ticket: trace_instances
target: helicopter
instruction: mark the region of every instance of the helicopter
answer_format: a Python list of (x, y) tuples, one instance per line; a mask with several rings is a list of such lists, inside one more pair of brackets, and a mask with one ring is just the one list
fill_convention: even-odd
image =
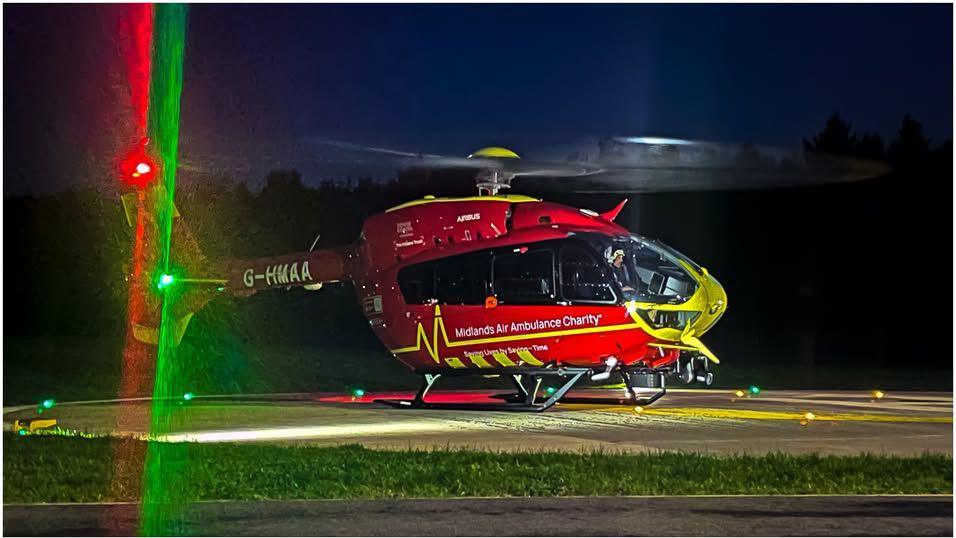
[[(556, 159), (524, 159), (509, 148), (485, 147), (463, 158), (403, 152), (335, 143), (336, 147), (398, 155), (404, 168), (465, 170), (475, 179), (476, 195), (457, 197), (423, 196), (366, 218), (357, 241), (350, 245), (250, 260), (235, 260), (215, 269), (222, 277), (191, 280), (195, 285), (241, 295), (294, 286), (316, 291), (330, 283), (351, 282), (369, 326), (393, 357), (423, 378), (414, 399), (380, 401), (396, 407), (545, 411), (560, 401), (572, 401), (569, 391), (581, 381), (600, 382), (619, 375), (625, 386), (624, 396), (610, 401), (647, 406), (666, 394), (669, 379), (711, 385), (719, 358), (701, 339), (728, 312), (728, 296), (719, 281), (708, 270), (660, 240), (635, 234), (615, 222), (628, 199), (603, 212), (568, 206), (525, 195), (508, 193), (513, 181), (568, 181), (575, 192), (629, 193), (762, 187), (859, 180), (886, 172), (880, 163), (810, 153), (669, 139), (628, 137), (603, 139)], [(500, 395), (501, 403), (431, 402), (427, 396), (440, 379), (461, 376), (500, 377), (513, 384), (516, 392)], [(176, 338), (181, 338), (190, 316), (215, 294), (184, 302), (175, 316)], [(133, 332), (141, 341), (157, 343), (157, 331), (138, 323)], [(544, 379), (556, 379), (558, 387), (541, 391)]]

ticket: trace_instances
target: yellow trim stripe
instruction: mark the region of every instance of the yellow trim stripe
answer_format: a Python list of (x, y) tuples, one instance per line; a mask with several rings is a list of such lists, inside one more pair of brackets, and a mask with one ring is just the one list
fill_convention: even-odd
[(512, 367), (517, 365), (504, 353), (500, 352), (496, 352), (492, 354), (494, 358), (501, 366), (508, 367)]
[[(423, 322), (418, 323), (415, 345), (389, 350), (394, 354), (420, 351), (424, 345), (428, 353), (437, 364), (441, 362), (438, 352), (439, 334), (447, 348), (553, 337), (640, 329), (655, 338), (680, 342), (692, 349), (699, 351), (716, 363), (720, 363), (717, 358), (694, 334), (693, 328), (689, 325), (682, 331), (670, 328), (655, 329), (640, 317), (630, 302), (628, 310), (633, 323), (542, 332), (463, 340), (454, 342), (450, 341), (441, 316), (440, 305), (435, 305), (431, 342), (429, 342)], [(669, 346), (673, 344), (665, 344), (649, 343), (653, 346)]]
[(479, 368), (492, 368), (491, 364), (486, 361), (481, 355), (477, 354), (470, 354), (465, 356), (471, 360), (473, 364)]
[(522, 195), (502, 195), (500, 196), (480, 196), (458, 197), (447, 197), (437, 198), (433, 196), (407, 202), (386, 210), (387, 213), (415, 206), (433, 203), (452, 202), (480, 202), (495, 201), (511, 203), (539, 202), (542, 200)]
[[(457, 347), (490, 343), (506, 342), (510, 341), (573, 335), (638, 329), (643, 328), (639, 325), (629, 323), (617, 325), (565, 330), (523, 334), (467, 340), (452, 342), (448, 341), (446, 331), (442, 322), (436, 318), (436, 324), (441, 323), (441, 332), (444, 337), (445, 345), (449, 347)], [(424, 332), (421, 323), (419, 329), (418, 340), (414, 346), (392, 349), (392, 353), (403, 353), (420, 350), (422, 345), (421, 338)], [(426, 340), (425, 345), (430, 352), (431, 347)]]
[(543, 362), (539, 360), (532, 354), (526, 350), (517, 350), (517, 356), (525, 363), (534, 366), (543, 366)]
[(445, 362), (450, 366), (457, 369), (466, 368), (466, 366), (459, 358), (455, 357), (449, 357), (445, 358)]

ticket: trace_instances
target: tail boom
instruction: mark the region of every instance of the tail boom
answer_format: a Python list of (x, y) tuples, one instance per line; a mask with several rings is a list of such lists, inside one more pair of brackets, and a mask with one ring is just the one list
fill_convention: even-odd
[(247, 260), (237, 260), (229, 264), (227, 283), (225, 287), (227, 291), (238, 293), (254, 293), (268, 289), (296, 286), (308, 286), (351, 279), (348, 261), (351, 257), (349, 249), (325, 249), (313, 251)]

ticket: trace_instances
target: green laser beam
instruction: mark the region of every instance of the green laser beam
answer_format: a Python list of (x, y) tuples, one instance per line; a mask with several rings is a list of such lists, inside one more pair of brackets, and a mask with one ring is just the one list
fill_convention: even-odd
[[(159, 269), (166, 276), (170, 276), (176, 171), (178, 163), (178, 150), (187, 6), (182, 4), (154, 4), (148, 132), (162, 163), (161, 180), (155, 187), (159, 192), (155, 209), (159, 232)], [(140, 533), (149, 536), (186, 534), (183, 528), (183, 492), (186, 485), (186, 451), (171, 444), (149, 442), (144, 470), (142, 505), (140, 509)], [(168, 402), (185, 377), (183, 361), (176, 361), (175, 320), (171, 309), (178, 295), (171, 288), (162, 298), (157, 359), (150, 423), (150, 438), (169, 433), (176, 408)]]

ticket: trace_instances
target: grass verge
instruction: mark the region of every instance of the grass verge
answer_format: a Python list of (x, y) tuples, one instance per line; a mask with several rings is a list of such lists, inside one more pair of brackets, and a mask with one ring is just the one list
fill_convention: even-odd
[[(261, 444), (188, 444), (185, 451), (182, 500), (333, 499), (482, 496), (652, 495), (673, 494), (919, 494), (952, 492), (953, 462), (951, 456), (931, 455), (909, 458), (871, 455), (849, 456), (796, 456), (777, 454), (762, 456), (713, 456), (696, 454), (540, 453), (506, 454), (462, 450), (408, 451), (382, 451), (353, 446), (327, 447)], [(5, 503), (50, 502), (86, 502), (136, 500), (135, 488), (112, 488), (114, 443), (143, 444), (139, 441), (38, 436), (19, 437), (9, 433), (4, 435), (3, 490)], [(142, 446), (125, 446), (127, 453), (143, 453)]]

